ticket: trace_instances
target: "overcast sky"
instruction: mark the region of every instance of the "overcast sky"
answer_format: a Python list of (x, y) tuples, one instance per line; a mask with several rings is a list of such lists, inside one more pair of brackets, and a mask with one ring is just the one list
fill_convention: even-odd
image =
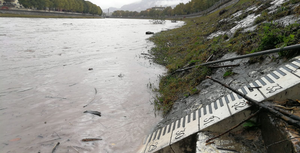
[(129, 3), (138, 2), (142, 0), (88, 0), (95, 4), (101, 7), (101, 9), (106, 9), (110, 7), (114, 7), (119, 8), (126, 4), (131, 4)]

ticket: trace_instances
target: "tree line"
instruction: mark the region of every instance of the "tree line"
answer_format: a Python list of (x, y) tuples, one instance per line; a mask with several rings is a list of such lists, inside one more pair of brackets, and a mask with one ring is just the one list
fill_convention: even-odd
[[(53, 10), (70, 12), (87, 13), (93, 14), (102, 15), (102, 9), (98, 6), (88, 1), (80, 0), (19, 0), (19, 3), (25, 7), (26, 8), (36, 8), (40, 10), (47, 10), (45, 9)], [(6, 0), (9, 1), (11, 0)]]
[(223, 0), (191, 0), (191, 1), (185, 4), (183, 3), (178, 4), (176, 7), (172, 8), (173, 7), (168, 7), (164, 8), (164, 10), (149, 9), (139, 12), (133, 11), (135, 12), (130, 11), (126, 11), (120, 10), (114, 11), (112, 15), (115, 16), (120, 16), (127, 17), (131, 16), (142, 17), (147, 17), (166, 16), (186, 15), (203, 11), (209, 8), (218, 2)]

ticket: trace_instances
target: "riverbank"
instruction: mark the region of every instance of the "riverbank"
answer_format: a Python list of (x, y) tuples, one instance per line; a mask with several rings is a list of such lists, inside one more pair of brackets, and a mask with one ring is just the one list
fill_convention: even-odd
[(0, 10), (0, 17), (18, 17), (35, 18), (102, 18), (101, 16), (89, 14), (81, 13), (64, 12), (50, 11), (52, 12), (40, 10), (35, 10), (17, 9), (12, 9), (10, 10)]
[[(230, 93), (227, 89), (222, 87), (210, 80), (205, 79), (206, 76), (210, 76), (230, 86), (235, 89), (239, 89), (244, 86), (269, 73), (286, 63), (293, 57), (299, 55), (300, 50), (282, 51), (278, 53), (220, 63), (219, 65), (197, 66), (202, 63), (221, 59), (226, 59), (237, 56), (296, 44), (300, 44), (300, 1), (288, 1), (281, 0), (260, 2), (262, 1), (239, 0), (239, 2), (198, 18), (185, 19), (186, 25), (180, 28), (159, 33), (150, 38), (157, 45), (149, 51), (153, 56), (154, 61), (167, 67), (168, 71), (166, 75), (161, 77), (159, 87), (155, 90), (159, 93), (154, 103), (156, 110), (164, 113), (164, 119), (155, 127), (154, 132), (174, 123), (198, 110), (207, 108), (207, 106)], [(280, 149), (297, 149), (299, 143), (299, 139), (289, 140), (291, 132), (288, 125), (280, 126), (287, 123), (275, 123), (272, 116), (263, 115), (256, 118), (252, 119), (253, 123), (251, 128), (245, 124), (241, 127), (218, 139), (214, 140), (215, 145), (205, 145), (205, 141), (210, 138), (218, 135), (234, 126), (231, 122), (231, 120), (224, 124), (216, 124), (214, 132), (209, 132), (208, 135), (203, 137), (206, 133), (202, 131), (198, 132), (199, 137), (195, 134), (177, 144), (182, 153), (191, 147), (183, 147), (185, 142), (188, 144), (193, 144), (198, 140), (196, 149), (200, 152), (221, 152), (220, 149), (224, 148), (239, 152), (280, 152)], [(238, 115), (240, 117), (244, 117), (253, 110), (250, 109)], [(275, 145), (283, 139), (287, 142)], [(296, 98), (287, 95), (283, 98)], [(283, 102), (283, 99), (274, 99), (277, 101)], [(270, 118), (262, 121), (266, 116)]]
[[(197, 94), (202, 91), (196, 87), (205, 79), (205, 76), (212, 74), (213, 69), (205, 66), (196, 66), (195, 68), (177, 73), (173, 73), (180, 69), (200, 64), (208, 60), (215, 60), (220, 58), (227, 53), (236, 53), (239, 55), (246, 54), (279, 47), (300, 43), (300, 24), (299, 20), (300, 10), (299, 1), (265, 1), (267, 2), (245, 0), (241, 0), (237, 3), (229, 6), (202, 17), (189, 19), (185, 19), (186, 25), (180, 28), (159, 33), (149, 39), (157, 45), (149, 51), (154, 57), (155, 62), (165, 66), (168, 70), (168, 74), (160, 78), (160, 84), (157, 90), (159, 94), (155, 101), (155, 107), (158, 111), (162, 111), (165, 115), (171, 110), (175, 101)], [(297, 55), (297, 50), (290, 52), (279, 52), (279, 58), (290, 58)], [(264, 56), (249, 59), (249, 64), (261, 62), (267, 57)], [(235, 74), (229, 68), (223, 77)]]

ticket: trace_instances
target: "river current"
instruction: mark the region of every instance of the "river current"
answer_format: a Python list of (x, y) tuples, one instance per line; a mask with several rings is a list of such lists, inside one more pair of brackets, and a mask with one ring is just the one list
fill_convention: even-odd
[[(165, 72), (164, 67), (158, 65), (143, 57), (140, 53), (146, 53), (154, 44), (146, 40), (150, 35), (144, 35), (146, 31), (157, 32), (182, 26), (183, 22), (173, 23), (169, 21), (164, 24), (154, 25), (147, 20), (105, 19), (39, 19), (17, 18), (0, 18), (0, 132), (0, 152), (6, 153), (35, 152), (51, 152), (54, 146), (59, 142), (55, 152), (60, 153), (72, 152), (119, 153), (135, 153), (142, 144), (144, 138), (162, 118), (154, 115), (154, 107), (151, 103), (154, 95), (147, 85), (151, 83), (157, 85), (159, 76)], [(101, 117), (88, 113), (84, 111), (101, 111)], [(98, 138), (103, 140), (83, 142), (84, 138)]]

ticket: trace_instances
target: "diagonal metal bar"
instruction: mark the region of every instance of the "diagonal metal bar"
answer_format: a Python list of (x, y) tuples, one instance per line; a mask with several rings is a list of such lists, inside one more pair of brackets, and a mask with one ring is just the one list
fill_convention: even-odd
[(174, 73), (179, 72), (194, 68), (194, 67), (201, 66), (209, 65), (213, 64), (218, 63), (240, 59), (251, 57), (253, 57), (261, 55), (273, 53), (283, 51), (289, 50), (300, 49), (300, 44), (296, 44), (296, 45), (287, 46), (282, 48), (277, 48), (263, 51), (250, 54), (244, 55), (239, 56), (231, 58), (219, 60), (208, 62), (197, 65), (196, 65), (182, 69), (179, 69), (172, 73)]

